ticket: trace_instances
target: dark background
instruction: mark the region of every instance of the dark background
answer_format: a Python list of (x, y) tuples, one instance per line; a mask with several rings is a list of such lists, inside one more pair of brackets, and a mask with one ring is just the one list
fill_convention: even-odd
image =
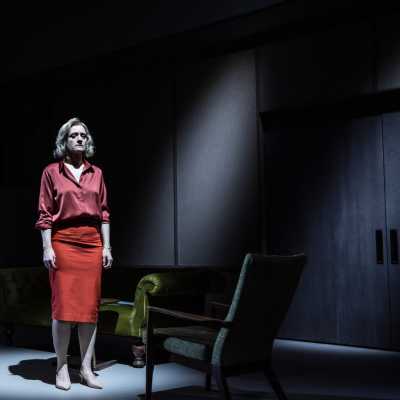
[[(399, 267), (389, 261), (390, 244), (385, 232), (396, 227), (396, 172), (397, 140), (400, 76), (400, 10), (384, 2), (368, 6), (358, 1), (234, 1), (193, 3), (185, 1), (152, 2), (147, 5), (119, 5), (103, 2), (27, 5), (21, 4), (4, 10), (1, 30), (2, 62), (0, 69), (1, 94), (0, 195), (2, 218), (0, 265), (5, 266), (40, 265), (41, 256), (40, 234), (33, 229), (41, 171), (49, 162), (57, 130), (67, 119), (77, 115), (90, 127), (98, 150), (93, 162), (103, 168), (110, 195), (113, 255), (119, 267), (190, 266), (239, 266), (246, 252), (287, 253), (305, 251), (310, 258), (297, 295), (281, 335), (290, 338), (382, 348), (400, 348)], [(375, 230), (384, 231), (384, 262), (380, 265), (375, 258)]]

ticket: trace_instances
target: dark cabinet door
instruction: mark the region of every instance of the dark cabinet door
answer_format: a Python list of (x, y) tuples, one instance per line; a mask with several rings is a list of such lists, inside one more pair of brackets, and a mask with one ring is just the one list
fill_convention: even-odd
[(286, 320), (280, 332), (280, 337), (384, 348), (390, 347), (389, 305), (387, 287), (386, 249), (383, 253), (383, 264), (377, 263), (376, 232), (381, 232), (385, 242), (385, 214), (382, 130), (380, 117), (368, 117), (356, 119), (318, 122), (306, 121), (282, 121), (278, 127), (266, 128), (266, 174), (268, 242), (268, 252), (281, 253), (305, 252), (308, 257), (308, 262)]
[(392, 347), (400, 349), (400, 268), (399, 259), (400, 219), (400, 112), (382, 115), (383, 127), (384, 147), (386, 190), (387, 228), (387, 235), (388, 239), (387, 246), (390, 254), (388, 259), (389, 275), (389, 286), (392, 329)]

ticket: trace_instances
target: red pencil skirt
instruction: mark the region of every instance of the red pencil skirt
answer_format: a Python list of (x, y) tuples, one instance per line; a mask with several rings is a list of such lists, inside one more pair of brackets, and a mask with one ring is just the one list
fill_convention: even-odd
[(101, 290), (102, 260), (102, 244), (99, 226), (71, 226), (53, 231), (52, 238), (52, 244), (56, 257), (56, 269), (51, 269), (49, 275), (52, 294), (52, 318), (58, 320), (76, 322), (96, 323), (98, 318), (98, 311), (100, 302)]

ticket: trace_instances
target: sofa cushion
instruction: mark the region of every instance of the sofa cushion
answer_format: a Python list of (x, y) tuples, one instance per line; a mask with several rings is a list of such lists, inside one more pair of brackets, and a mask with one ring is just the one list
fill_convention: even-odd
[(51, 326), (51, 308), (50, 297), (47, 301), (34, 301), (28, 304), (20, 304), (16, 307), (10, 307), (3, 309), (0, 313), (0, 321), (4, 323), (9, 323), (25, 325), (44, 326)]

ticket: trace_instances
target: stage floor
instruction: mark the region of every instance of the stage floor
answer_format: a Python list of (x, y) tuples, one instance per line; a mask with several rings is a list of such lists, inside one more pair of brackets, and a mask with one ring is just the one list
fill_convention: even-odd
[[(308, 394), (371, 399), (400, 399), (400, 354), (391, 352), (278, 340), (274, 349), (275, 367), (288, 394)], [(54, 387), (54, 353), (23, 348), (0, 346), (0, 400), (57, 399), (85, 399), (132, 400), (144, 391), (145, 369), (135, 369), (125, 364), (116, 364), (99, 372), (99, 378), (104, 385), (104, 390), (91, 389), (79, 383), (78, 377), (71, 373), (72, 387), (67, 393)], [(173, 363), (156, 366), (154, 380), (154, 391), (161, 391), (181, 387), (202, 385), (205, 379), (201, 373)], [(252, 374), (228, 379), (233, 393), (247, 392), (245, 399), (260, 398), (259, 393), (271, 391), (262, 374)]]

